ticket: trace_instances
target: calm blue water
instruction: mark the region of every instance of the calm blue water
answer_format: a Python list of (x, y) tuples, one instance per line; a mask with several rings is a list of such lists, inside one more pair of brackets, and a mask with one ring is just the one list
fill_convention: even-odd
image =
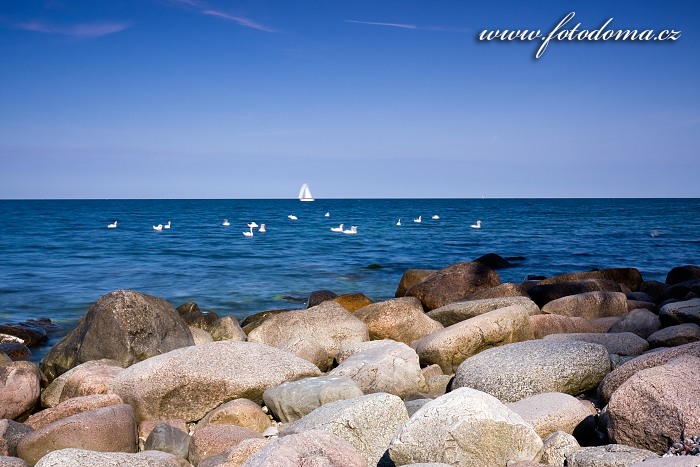
[[(700, 264), (700, 199), (601, 199), (521, 200), (473, 199), (363, 200), (318, 200), (310, 204), (292, 200), (122, 200), (0, 201), (0, 323), (46, 316), (70, 330), (98, 298), (115, 289), (132, 289), (167, 299), (176, 306), (190, 300), (221, 315), (233, 315), (239, 318), (267, 309), (303, 306), (282, 297), (306, 298), (312, 290), (329, 289), (339, 294), (360, 291), (375, 300), (391, 298), (405, 268), (439, 268), (491, 252), (506, 256), (524, 256), (518, 267), (498, 271), (502, 281), (521, 281), (529, 274), (546, 275), (611, 267), (637, 267), (646, 279), (664, 280), (667, 272), (676, 265)], [(248, 222), (266, 223), (267, 232), (247, 239), (242, 234)], [(329, 231), (340, 223), (358, 226), (358, 235), (345, 235)], [(151, 225), (172, 221), (172, 229), (155, 232)], [(468, 228), (479, 218), (484, 223), (481, 231)], [(37, 362), (48, 349), (32, 349)], [(118, 229), (107, 229), (107, 225), (117, 219)], [(424, 221), (418, 225), (411, 220), (420, 215)], [(221, 226), (224, 217), (231, 222), (230, 227)], [(288, 220), (289, 213), (299, 216), (297, 221)], [(371, 264), (380, 264), (382, 269), (366, 268)], [(403, 226), (394, 225), (401, 218)]]

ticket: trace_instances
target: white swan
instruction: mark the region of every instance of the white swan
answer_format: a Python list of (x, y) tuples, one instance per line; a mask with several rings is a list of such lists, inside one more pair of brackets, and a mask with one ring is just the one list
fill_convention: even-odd
[(230, 221), (229, 223), (228, 219), (224, 219), (223, 223), (221, 224), (224, 226), (230, 226)]
[(330, 217), (330, 212), (326, 212), (324, 216), (325, 217)]
[(162, 227), (165, 229), (170, 229), (171, 227), (171, 221), (169, 221)]
[(117, 228), (117, 221), (115, 221), (115, 222), (108, 225), (107, 227), (110, 228)]
[(249, 231), (245, 231), (244, 230), (243, 235), (247, 237), (252, 237), (253, 235), (252, 227), (251, 226)]
[(153, 226), (153, 229), (157, 231), (161, 231), (163, 229), (163, 225), (161, 224), (156, 225), (158, 226)]
[(254, 228), (258, 227), (258, 224), (256, 222), (252, 222), (247, 224), (249, 228)]
[(434, 220), (438, 220), (441, 218), (437, 215), (433, 215), (432, 218)]
[(340, 224), (338, 227), (334, 227), (330, 228), (331, 231), (336, 232), (343, 232), (343, 228), (344, 224)]
[(262, 224), (261, 224), (258, 230), (259, 232), (264, 233), (266, 232), (266, 228), (264, 223)]
[(476, 224), (471, 225), (470, 227), (476, 229), (480, 229), (481, 227), (481, 221), (477, 219)]
[(417, 217), (419, 218), (412, 220), (417, 223), (421, 223), (422, 221), (422, 216)]
[(398, 219), (397, 223), (396, 224), (397, 226), (401, 226), (401, 219)]
[(357, 234), (357, 227), (355, 226), (351, 226), (351, 228), (346, 230), (341, 231), (345, 234)]
[(288, 218), (292, 220), (297, 220), (297, 216), (293, 215), (288, 215)]

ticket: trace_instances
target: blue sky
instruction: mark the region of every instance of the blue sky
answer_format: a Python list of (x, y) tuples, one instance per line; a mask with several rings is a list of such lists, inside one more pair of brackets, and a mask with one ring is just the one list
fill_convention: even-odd
[[(408, 197), (700, 197), (700, 2), (690, 1), (381, 1), (85, 0), (1, 0), (0, 5), (0, 198), (294, 198), (302, 182), (308, 182), (317, 198)], [(681, 33), (677, 41), (552, 41), (539, 59), (534, 56), (542, 41), (481, 42), (476, 38), (483, 29), (539, 29), (546, 35), (570, 11), (577, 15), (566, 27), (581, 23), (580, 29), (595, 29), (613, 17), (608, 29), (677, 30)]]

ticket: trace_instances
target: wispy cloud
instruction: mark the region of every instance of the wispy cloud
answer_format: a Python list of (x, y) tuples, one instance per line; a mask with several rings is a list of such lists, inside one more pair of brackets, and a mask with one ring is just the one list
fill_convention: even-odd
[(413, 24), (391, 23), (387, 22), (372, 22), (368, 21), (350, 20), (345, 20), (345, 22), (350, 23), (369, 25), (376, 26), (381, 26), (398, 28), (407, 29), (417, 29), (417, 26)]
[(219, 11), (215, 10), (205, 9), (200, 12), (205, 15), (214, 16), (225, 20), (230, 21), (242, 26), (263, 31), (272, 33), (277, 31), (271, 28), (244, 17), (239, 16), (235, 16)]
[(89, 38), (98, 37), (123, 31), (131, 27), (131, 23), (118, 22), (84, 23), (64, 25), (59, 25), (35, 21), (30, 22), (24, 22), (18, 23), (14, 26), (17, 29), (48, 34), (55, 34), (83, 38)]

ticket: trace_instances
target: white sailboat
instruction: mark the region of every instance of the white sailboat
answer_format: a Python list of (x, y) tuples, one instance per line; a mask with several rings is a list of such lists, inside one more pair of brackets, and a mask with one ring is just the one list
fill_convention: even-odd
[(300, 201), (306, 202), (310, 202), (314, 201), (314, 199), (310, 191), (309, 187), (307, 183), (304, 183), (301, 188), (298, 197)]

